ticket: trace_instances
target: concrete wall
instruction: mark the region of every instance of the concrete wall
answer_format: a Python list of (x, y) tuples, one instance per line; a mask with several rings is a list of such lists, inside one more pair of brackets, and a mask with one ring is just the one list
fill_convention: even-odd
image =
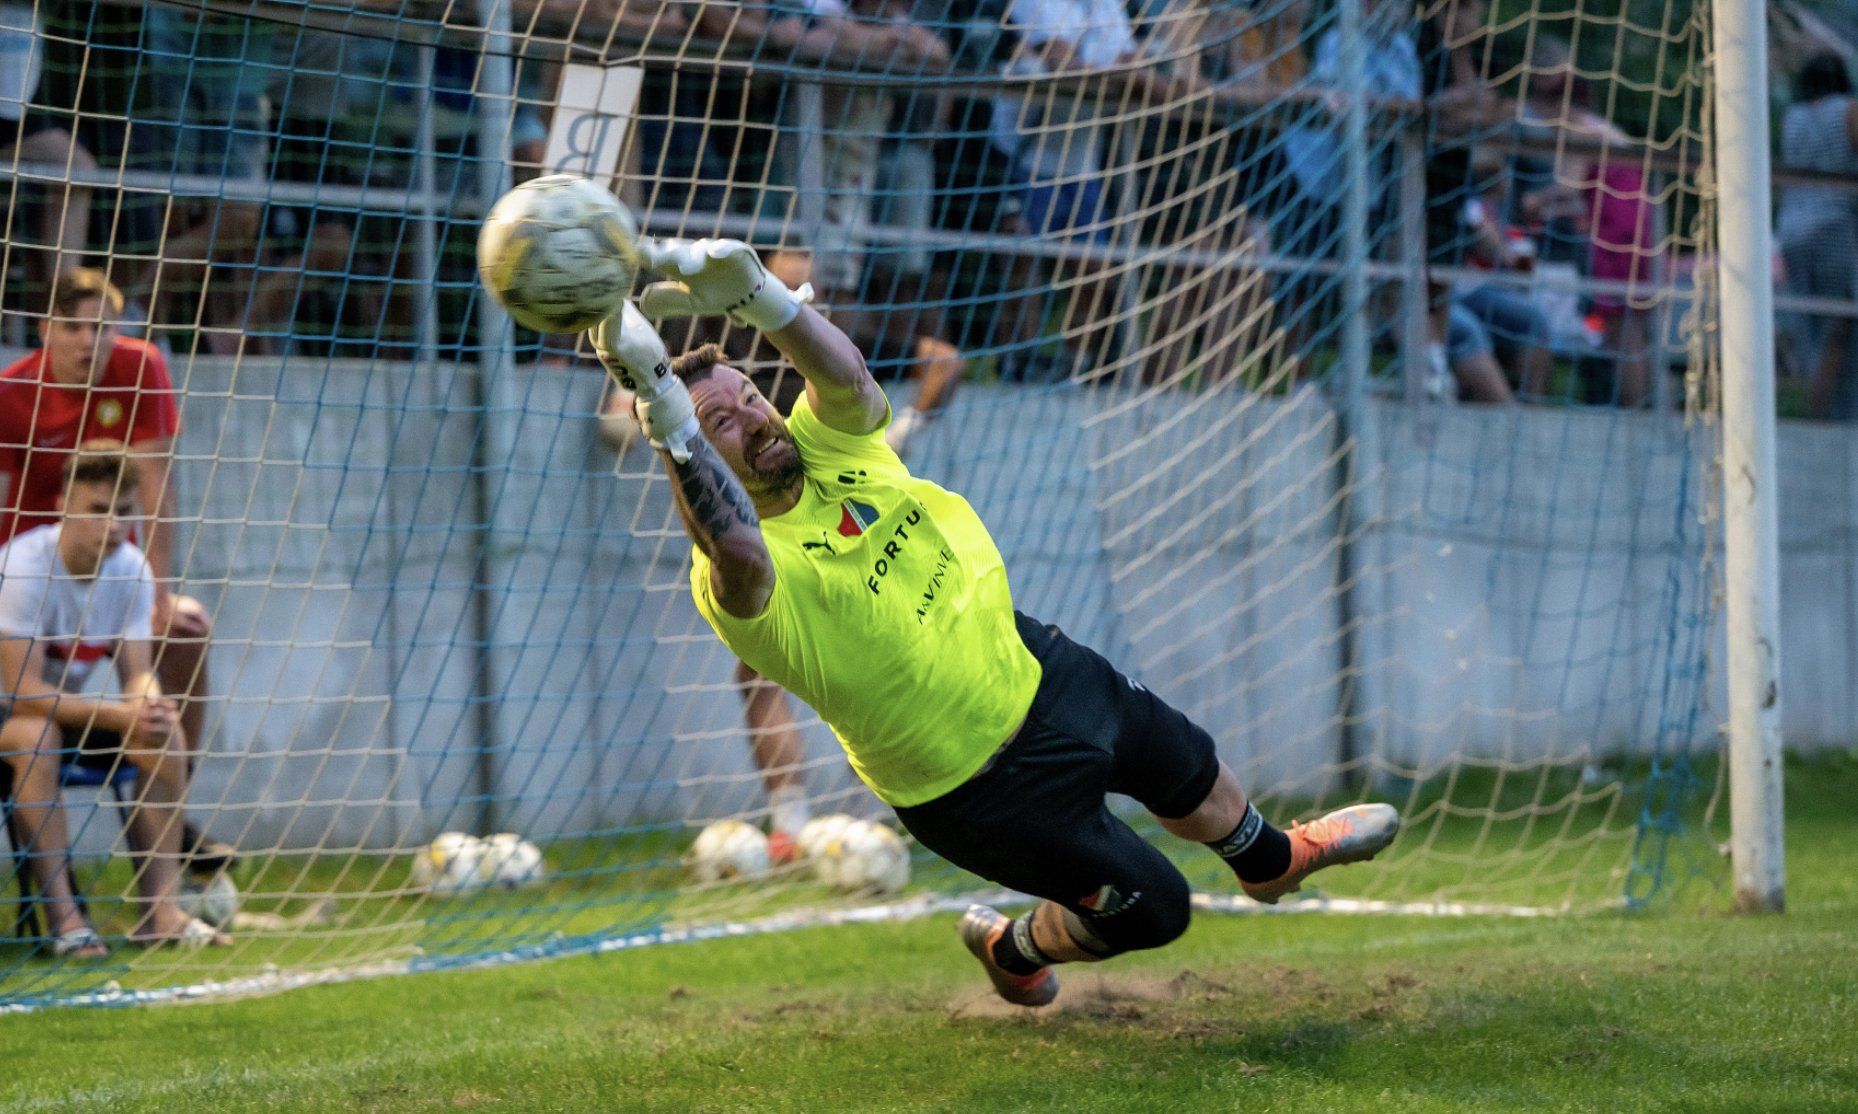
[[(1709, 500), (1695, 432), (1646, 415), (1379, 405), (1371, 412), (1372, 482), (1338, 492), (1335, 417), (1315, 391), (1274, 399), (1225, 390), (1147, 397), (1104, 390), (969, 388), (913, 453), (912, 468), (968, 495), (1001, 542), (1021, 609), (1064, 626), (1205, 724), (1254, 785), (1313, 788), (1332, 777), (1343, 742), (1341, 666), (1353, 641), (1357, 753), (1402, 769), (1428, 770), (1461, 752), (1514, 761), (1573, 761), (1594, 752), (1713, 744), (1715, 712), (1699, 713), (1720, 638), (1698, 570)], [(213, 730), (194, 796), (218, 833), (252, 846), (394, 846), (481, 821), (544, 835), (705, 818), (760, 806), (726, 656), (688, 602), (685, 543), (652, 456), (640, 447), (614, 462), (592, 439), (598, 377), (549, 369), (498, 377), (485, 408), (469, 368), (199, 360), (187, 365), (179, 484), (189, 588), (216, 612)], [(1857, 451), (1844, 430), (1785, 428), (1782, 440), (1787, 732), (1800, 745), (1849, 745), (1858, 733), (1853, 545)], [(811, 789), (866, 808), (828, 733), (808, 726)]]

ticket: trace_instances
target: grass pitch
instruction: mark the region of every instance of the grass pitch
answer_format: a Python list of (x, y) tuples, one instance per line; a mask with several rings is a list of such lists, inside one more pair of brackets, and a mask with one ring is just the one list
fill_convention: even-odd
[(241, 1003), (119, 1011), (71, 1010), (0, 1019), (9, 1070), (0, 1077), (0, 1110), (596, 1111), (1067, 1110), (1085, 1111), (1858, 1110), (1858, 858), (1851, 802), (1858, 799), (1858, 756), (1846, 754), (1789, 769), (1789, 913), (1779, 918), (1730, 918), (1725, 894), (1708, 895), (1705, 911), (1535, 920), (1202, 915), (1178, 945), (1091, 968), (1067, 968), (1059, 1007), (1030, 1014), (999, 1004), (954, 936), (950, 917), (319, 988)]

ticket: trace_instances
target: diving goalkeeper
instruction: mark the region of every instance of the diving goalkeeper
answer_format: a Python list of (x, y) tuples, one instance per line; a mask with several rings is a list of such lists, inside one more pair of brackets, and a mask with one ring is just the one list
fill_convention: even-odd
[[(1007, 1002), (1039, 1007), (1057, 995), (1053, 964), (1094, 961), (1169, 943), (1189, 924), (1189, 888), (1179, 870), (1105, 807), (1110, 791), (1133, 796), (1176, 836), (1205, 843), (1231, 866), (1248, 896), (1273, 904), (1316, 869), (1371, 858), (1395, 838), (1399, 816), (1385, 804), (1355, 805), (1283, 832), (1261, 818), (1203, 730), (1089, 649), (1014, 609), (1002, 558), (982, 521), (962, 497), (910, 474), (882, 436), (892, 414), (885, 396), (848, 337), (767, 272), (751, 248), (735, 240), (641, 242), (647, 264), (668, 280), (655, 283), (589, 334), (604, 365), (636, 398), (638, 421), (670, 472), (676, 505), (694, 545), (691, 588), (698, 608), (725, 644), (756, 671), (806, 701), (834, 729), (858, 774), (922, 844), (968, 871), (1044, 901), (1016, 920), (977, 905), (960, 921), (960, 933)], [(720, 315), (762, 332), (807, 383), (785, 418), (711, 345), (672, 360), (647, 317)]]

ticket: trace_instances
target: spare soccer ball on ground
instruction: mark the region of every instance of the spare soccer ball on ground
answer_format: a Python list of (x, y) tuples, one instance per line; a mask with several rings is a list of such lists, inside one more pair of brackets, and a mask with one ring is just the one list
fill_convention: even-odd
[(483, 883), (479, 871), (484, 852), (484, 842), (467, 833), (451, 831), (442, 833), (417, 853), (412, 864), (412, 885), (434, 895), (452, 895), (481, 887)]
[(769, 873), (770, 863), (767, 837), (756, 827), (738, 820), (722, 820), (710, 824), (698, 836), (687, 853), (686, 861), (693, 876), (698, 882), (745, 881), (761, 880)]
[(602, 321), (630, 293), (638, 263), (638, 224), (626, 207), (604, 187), (578, 175), (554, 174), (525, 181), (500, 198), (483, 221), (477, 244), (478, 271), (485, 290), (520, 324), (542, 333), (576, 333)]
[(223, 870), (204, 879), (184, 874), (175, 896), (176, 903), (184, 913), (197, 918), (217, 928), (230, 926), (239, 910), (240, 895), (235, 885)]
[(795, 838), (796, 846), (802, 859), (812, 861), (819, 857), (828, 843), (841, 836), (848, 827), (860, 822), (857, 818), (847, 814), (839, 813), (815, 817), (801, 827)]
[(910, 865), (908, 850), (898, 835), (887, 826), (864, 820), (854, 820), (837, 833), (826, 839), (812, 859), (816, 879), (833, 889), (845, 892), (888, 894), (901, 891), (909, 883)]
[(535, 885), (543, 879), (546, 867), (541, 850), (534, 844), (513, 833), (504, 832), (483, 839), (478, 866), (478, 875), (483, 884), (501, 889), (512, 890)]

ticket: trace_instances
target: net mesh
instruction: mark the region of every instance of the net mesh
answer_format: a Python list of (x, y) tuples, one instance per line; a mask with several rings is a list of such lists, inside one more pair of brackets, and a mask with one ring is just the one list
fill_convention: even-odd
[[(121, 324), (165, 357), (179, 429), (134, 426), (130, 440), (174, 443), (151, 556), (212, 622), (186, 815), (239, 854), (233, 946), (54, 959), (44, 916), (0, 949), (0, 1001), (12, 1006), (233, 989), (703, 935), (731, 922), (853, 904), (794, 863), (753, 884), (695, 882), (684, 859), (698, 829), (731, 817), (765, 828), (811, 813), (888, 818), (806, 707), (745, 719), (745, 688), (688, 598), (688, 545), (655, 458), (608, 407), (603, 378), (579, 339), (512, 330), (476, 285), (471, 249), (488, 200), (545, 168), (609, 180), (652, 234), (746, 238), (858, 340), (901, 413), (924, 414), (906, 449), (911, 469), (969, 497), (1000, 544), (1019, 607), (1093, 646), (1206, 728), (1267, 815), (1283, 824), (1368, 795), (1400, 806), (1406, 832), (1379, 864), (1320, 878), (1323, 894), (1420, 907), (1583, 909), (1650, 900), (1714, 870), (1696, 821), (1699, 758), (1712, 748), (1712, 469), (1706, 19), (1691, 3), (1256, 0), (921, 0), (916, 4), (266, 3), (0, 5), (0, 29), (30, 62), (0, 94), (11, 141), (1, 335), (30, 371), (55, 267), (102, 267), (128, 297)], [(130, 933), (144, 913), (111, 788), (65, 788), (79, 891), (106, 938)], [(545, 852), (545, 882), (435, 896), (410, 871), (419, 848), (450, 831), (521, 833)], [(709, 321), (665, 330), (673, 348), (714, 339), (778, 398), (797, 385), (755, 336)], [(915, 907), (981, 883), (918, 854)], [(7, 396), (7, 430), (49, 421), (45, 385)], [(1196, 888), (1229, 894), (1226, 868), (1197, 848), (1178, 849)], [(27, 432), (0, 447), (14, 473), (51, 458)], [(594, 103), (614, 122), (610, 146), (584, 130)], [(56, 913), (23, 892), (4, 911)]]

